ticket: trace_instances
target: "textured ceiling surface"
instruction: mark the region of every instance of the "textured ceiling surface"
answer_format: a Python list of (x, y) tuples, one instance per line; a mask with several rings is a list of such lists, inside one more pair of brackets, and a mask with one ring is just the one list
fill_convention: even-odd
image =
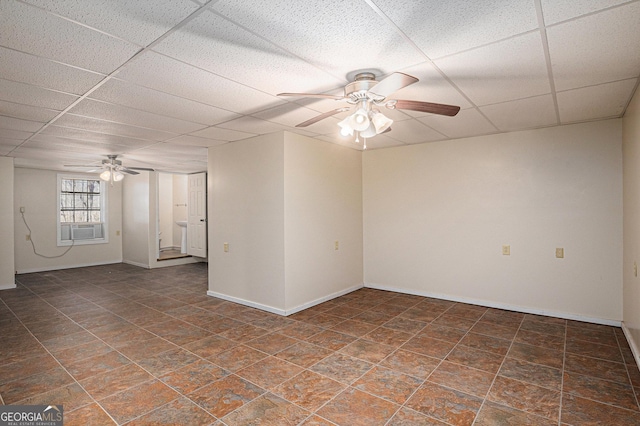
[(367, 146), (372, 149), (621, 117), (638, 85), (640, 69), (640, 0), (438, 0), (206, 0), (0, 0), (0, 155), (14, 157), (17, 166), (59, 169), (65, 164), (98, 164), (108, 154), (119, 154), (125, 165), (183, 173), (206, 170), (206, 148), (283, 130), (358, 149), (352, 139), (340, 137), (337, 124), (348, 112), (338, 114), (302, 129), (294, 125), (347, 104), (327, 99), (278, 98), (280, 92), (342, 94), (342, 88), (358, 70), (370, 70), (380, 78), (398, 70), (420, 79), (391, 97), (459, 105), (462, 109), (454, 118), (409, 111), (384, 111), (394, 122), (391, 132), (369, 139)]

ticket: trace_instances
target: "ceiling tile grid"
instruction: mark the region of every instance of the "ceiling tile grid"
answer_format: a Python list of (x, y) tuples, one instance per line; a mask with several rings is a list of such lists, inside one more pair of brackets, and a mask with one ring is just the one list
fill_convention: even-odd
[(367, 140), (367, 149), (372, 149), (621, 117), (638, 85), (640, 71), (640, 0), (448, 0), (326, 0), (320, 7), (312, 2), (270, 1), (123, 0), (101, 1), (71, 0), (1, 0), (0, 5), (0, 154), (15, 157), (18, 166), (61, 168), (73, 160), (99, 162), (106, 154), (119, 154), (132, 164), (185, 173), (206, 170), (206, 148), (283, 130), (362, 150), (362, 145), (339, 135), (337, 123), (349, 113), (340, 113), (303, 128), (295, 125), (347, 104), (326, 99), (276, 97), (282, 92), (343, 94), (343, 88), (359, 70), (373, 71), (379, 80), (396, 71), (417, 77), (420, 81), (391, 94), (389, 98), (443, 103), (462, 107), (457, 116), (449, 117), (408, 110), (380, 109), (393, 120), (392, 131)]

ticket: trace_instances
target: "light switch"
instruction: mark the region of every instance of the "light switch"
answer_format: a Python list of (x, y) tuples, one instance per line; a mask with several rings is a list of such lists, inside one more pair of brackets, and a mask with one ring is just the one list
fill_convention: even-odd
[(502, 248), (502, 254), (505, 255), (510, 255), (510, 245), (503, 245)]
[(638, 269), (637, 262), (634, 261), (634, 276), (637, 277), (638, 275)]
[(337, 239), (334, 244), (334, 248), (335, 250), (339, 250), (339, 242)]
[(224, 252), (229, 252), (229, 244), (228, 242), (224, 242), (223, 244)]
[(564, 258), (564, 249), (562, 248), (556, 248), (556, 258)]

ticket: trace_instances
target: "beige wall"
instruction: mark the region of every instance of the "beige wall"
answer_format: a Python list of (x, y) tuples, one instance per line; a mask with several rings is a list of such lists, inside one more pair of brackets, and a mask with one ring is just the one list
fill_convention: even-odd
[(636, 361), (640, 366), (640, 279), (634, 272), (634, 263), (640, 263), (640, 91), (636, 91), (623, 119), (624, 186), (624, 250), (623, 273), (624, 284), (623, 297), (623, 307), (624, 317), (623, 328), (636, 357)]
[[(285, 311), (284, 296), (284, 188), (283, 179), (284, 161), (282, 132), (210, 148), (208, 156), (208, 224), (209, 294), (222, 297), (276, 312)], [(229, 243), (229, 251), (225, 253), (222, 246), (225, 242)]]
[[(364, 152), (363, 158), (364, 276), (366, 285), (487, 305), (614, 324), (622, 320), (622, 176), (621, 119)], [(554, 258), (557, 246), (565, 249), (565, 259)], [(511, 256), (501, 255), (502, 245), (511, 245)]]
[[(170, 248), (174, 246), (174, 225), (175, 227), (173, 209), (174, 211), (173, 176), (174, 175), (166, 173), (158, 173), (158, 185), (159, 189), (158, 204), (158, 219), (161, 242), (160, 248)], [(177, 240), (179, 246), (180, 240)]]
[[(285, 283), (286, 310), (292, 311), (361, 287), (363, 282), (362, 269), (362, 159), (360, 151), (285, 132), (284, 163)], [(339, 249), (335, 250), (334, 242), (339, 241)]]
[[(55, 256), (64, 252), (68, 247), (57, 247), (57, 176), (59, 172), (47, 170), (32, 169), (15, 167), (14, 213), (13, 218), (15, 230), (15, 268), (19, 273), (59, 269), (101, 264), (122, 262), (122, 245), (121, 236), (115, 234), (122, 230), (121, 201), (121, 185), (116, 183), (113, 187), (107, 184), (108, 208), (108, 244), (80, 245), (74, 247), (62, 257), (53, 259), (42, 258), (34, 254), (31, 244), (25, 237), (28, 233), (19, 211), (19, 207), (25, 207), (25, 217), (32, 230), (32, 237), (39, 253), (49, 256)], [(86, 175), (95, 178), (95, 175)]]
[(14, 254), (15, 250), (14, 245), (14, 212), (18, 210), (14, 206), (14, 169), (13, 158), (9, 157), (0, 157), (0, 182), (3, 182), (0, 186), (0, 237), (4, 243), (0, 245), (0, 290), (3, 289), (15, 288), (15, 271), (14, 266), (15, 258)]

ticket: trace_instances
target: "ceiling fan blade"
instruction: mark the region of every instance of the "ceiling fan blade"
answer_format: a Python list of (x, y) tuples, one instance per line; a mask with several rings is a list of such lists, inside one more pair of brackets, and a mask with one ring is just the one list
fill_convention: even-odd
[(450, 116), (455, 116), (459, 111), (461, 107), (457, 106), (443, 104), (409, 100), (392, 100), (387, 103), (386, 106), (391, 109), (399, 109), (410, 110), (434, 114)]
[(128, 167), (128, 169), (132, 170), (149, 171), (156, 171), (156, 170), (152, 168), (134, 167)]
[(83, 168), (94, 168), (99, 167), (101, 166), (93, 165), (65, 165), (62, 167), (66, 167)]
[(333, 95), (323, 94), (298, 93), (297, 93), (279, 93), (281, 94), (277, 94), (277, 96), (284, 97), (296, 97), (319, 98), (323, 98), (328, 99), (341, 100), (345, 99), (344, 96)]
[(347, 111), (351, 108), (345, 107), (341, 108), (326, 112), (306, 121), (295, 126), (297, 127), (306, 127), (319, 121), (324, 119), (341, 112)]
[(368, 92), (378, 96), (384, 98), (403, 88), (419, 81), (418, 78), (399, 72), (394, 72), (373, 86)]
[(115, 166), (114, 168), (116, 171), (126, 173), (132, 175), (137, 175), (140, 173), (129, 168), (123, 166), (117, 165), (119, 166)]

